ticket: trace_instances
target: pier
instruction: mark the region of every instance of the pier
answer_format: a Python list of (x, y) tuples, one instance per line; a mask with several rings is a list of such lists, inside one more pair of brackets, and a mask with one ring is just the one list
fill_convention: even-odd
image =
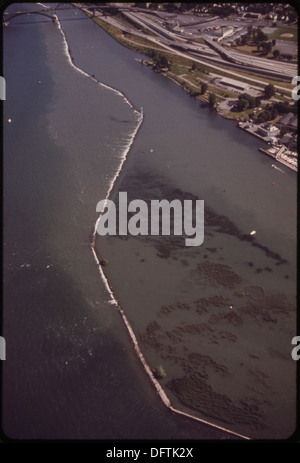
[[(249, 124), (249, 122), (244, 122), (246, 123), (239, 122), (238, 127), (259, 138), (267, 143), (269, 142), (270, 147), (266, 149), (262, 148), (259, 148), (259, 152), (260, 151), (289, 168), (297, 172), (298, 171), (297, 162), (297, 154), (290, 151), (287, 147), (283, 145), (279, 145), (271, 143), (264, 137), (257, 132), (257, 126)], [(292, 153), (290, 157), (288, 153)]]
[(286, 147), (283, 146), (279, 147), (275, 147), (273, 146), (268, 149), (260, 148), (259, 149), (260, 151), (289, 168), (297, 172), (297, 160), (296, 155), (293, 163), (293, 160), (288, 160), (288, 155), (285, 153), (289, 152)]

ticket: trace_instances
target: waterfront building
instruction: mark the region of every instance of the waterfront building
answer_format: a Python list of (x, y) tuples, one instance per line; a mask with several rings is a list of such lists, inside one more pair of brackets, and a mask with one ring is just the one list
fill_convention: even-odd
[(280, 133), (280, 129), (277, 127), (271, 124), (264, 124), (258, 128), (257, 132), (264, 137), (268, 138), (275, 137)]
[(298, 123), (298, 116), (291, 112), (288, 113), (283, 115), (277, 123), (278, 126), (280, 127), (284, 127), (292, 130), (297, 131)]

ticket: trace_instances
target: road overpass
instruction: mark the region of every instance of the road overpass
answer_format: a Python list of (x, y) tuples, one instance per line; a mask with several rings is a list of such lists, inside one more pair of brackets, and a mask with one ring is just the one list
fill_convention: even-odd
[(183, 49), (187, 55), (192, 54), (192, 56), (196, 54), (203, 58), (228, 67), (229, 64), (236, 69), (253, 73), (279, 78), (290, 81), (298, 73), (296, 65), (273, 61), (261, 58), (253, 57), (239, 53), (229, 51), (206, 36), (203, 37), (206, 43), (214, 50), (219, 53), (219, 56), (213, 57), (207, 57), (207, 51), (203, 54), (203, 47), (196, 42), (189, 39), (190, 44), (184, 43), (185, 37), (170, 31), (157, 23), (141, 14), (129, 12), (123, 14), (133, 22), (140, 26), (148, 28), (160, 36), (168, 40), (170, 45), (176, 47), (176, 49)]

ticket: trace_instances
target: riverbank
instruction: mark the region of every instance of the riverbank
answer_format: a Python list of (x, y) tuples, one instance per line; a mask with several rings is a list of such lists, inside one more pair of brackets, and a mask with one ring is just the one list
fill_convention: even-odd
[[(231, 92), (228, 88), (225, 90), (212, 84), (205, 74), (209, 74), (209, 66), (195, 65), (195, 63), (187, 58), (178, 57), (151, 42), (139, 37), (134, 40), (128, 28), (128, 24), (126, 20), (123, 28), (119, 29), (115, 23), (111, 24), (102, 18), (97, 17), (93, 17), (94, 21), (110, 34), (112, 37), (124, 46), (137, 52), (144, 53), (150, 56), (156, 53), (156, 58), (166, 55), (165, 66), (158, 65), (157, 61), (145, 60), (139, 60), (142, 64), (150, 67), (154, 70), (178, 85), (185, 91), (206, 105), (212, 110), (216, 111), (223, 119), (234, 119), (240, 125), (243, 121), (248, 121), (253, 117), (252, 110), (247, 110), (240, 113), (232, 113), (230, 107), (237, 96), (235, 92)], [(297, 172), (297, 157), (290, 162), (288, 155), (283, 158), (278, 158), (277, 161)], [(257, 131), (247, 130), (253, 135), (269, 143), (269, 139), (260, 135)], [(223, 71), (221, 74), (225, 76), (230, 74)], [(91, 16), (89, 12), (85, 10), (86, 15)], [(176, 73), (172, 71), (172, 68), (176, 69)], [(168, 65), (168, 59), (172, 59)], [(286, 147), (284, 151), (289, 152)]]
[(291, 151), (285, 146), (276, 142), (270, 142), (268, 137), (263, 136), (259, 132), (260, 127), (252, 123), (243, 122), (239, 122), (238, 127), (256, 137), (269, 144), (269, 149), (259, 148), (259, 152), (260, 151), (274, 159), (276, 161), (284, 165), (292, 170), (298, 172), (297, 153)]
[[(239, 117), (237, 120), (237, 126), (272, 146), (271, 151), (259, 148), (260, 151), (274, 158), (275, 160), (296, 172), (298, 171), (297, 158), (297, 153), (292, 152), (286, 147), (282, 145), (278, 146), (276, 143), (270, 142), (270, 138), (259, 134), (259, 129), (263, 128), (264, 124), (255, 125), (253, 122), (245, 122), (243, 117)], [(195, 98), (209, 106), (209, 97), (200, 94), (202, 88), (190, 83), (187, 80), (180, 79), (166, 69), (161, 70), (156, 67), (155, 63), (144, 60), (140, 60), (141, 63), (148, 66), (157, 72), (166, 77), (181, 87), (185, 91)], [(217, 113), (225, 119), (232, 120), (227, 111), (221, 110), (221, 105), (217, 105), (212, 109), (217, 111)], [(190, 84), (187, 87), (186, 82)], [(273, 155), (273, 149), (276, 154)]]

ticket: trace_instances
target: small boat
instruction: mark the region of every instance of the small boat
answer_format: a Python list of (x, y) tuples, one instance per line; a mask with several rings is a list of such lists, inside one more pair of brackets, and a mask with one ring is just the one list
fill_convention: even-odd
[(251, 234), (252, 236), (256, 234), (256, 231), (254, 230), (250, 232), (250, 236)]
[(272, 163), (272, 167), (277, 170), (281, 172), (282, 173), (284, 173), (284, 171), (275, 165), (273, 164)]

